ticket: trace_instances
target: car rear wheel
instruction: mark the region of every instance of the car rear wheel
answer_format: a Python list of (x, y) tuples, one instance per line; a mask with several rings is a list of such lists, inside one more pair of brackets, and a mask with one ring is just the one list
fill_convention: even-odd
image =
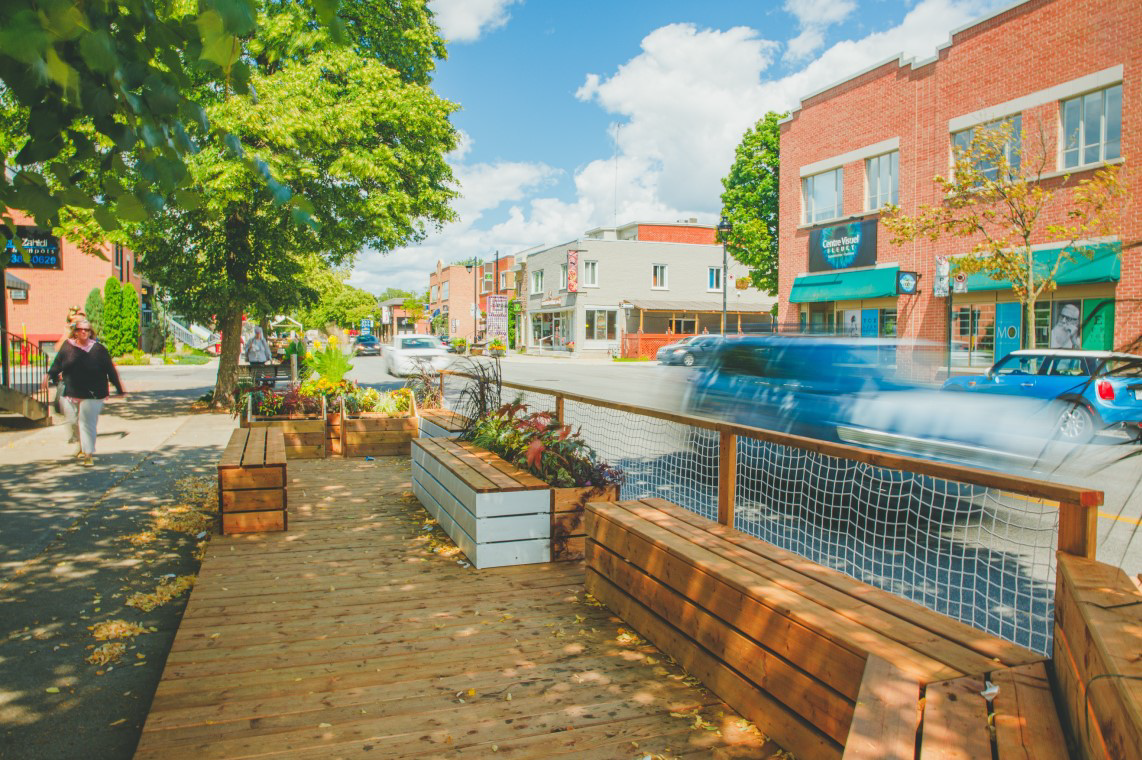
[(686, 353), (682, 359), (682, 364), (687, 367), (692, 367), (695, 363), (695, 356), (691, 353)]
[(1059, 423), (1059, 436), (1061, 440), (1070, 443), (1087, 443), (1093, 438), (1095, 425), (1094, 417), (1085, 407), (1078, 403), (1071, 403), (1061, 416)]

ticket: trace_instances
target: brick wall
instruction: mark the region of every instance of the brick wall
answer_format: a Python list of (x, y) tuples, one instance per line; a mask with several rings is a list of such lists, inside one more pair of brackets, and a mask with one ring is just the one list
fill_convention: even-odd
[[(1134, 0), (1031, 0), (956, 34), (952, 45), (939, 51), (938, 60), (915, 69), (892, 61), (805, 100), (781, 128), (781, 168), (779, 320), (796, 323), (799, 309), (788, 301), (794, 278), (808, 271), (808, 227), (802, 224), (801, 167), (894, 138), (899, 138), (899, 201), (906, 214), (914, 214), (920, 205), (940, 202), (933, 176), (948, 173), (950, 158), (949, 120), (1117, 66), (1123, 66), (1122, 154), (1128, 161), (1142, 153), (1142, 47), (1134, 42), (1142, 36), (1142, 5)], [(975, 241), (950, 238), (893, 246), (883, 225), (878, 228), (877, 263), (898, 262), (901, 268), (922, 273), (920, 296), (898, 298), (900, 336), (945, 342), (945, 301), (931, 297), (936, 256), (966, 253)], [(1142, 334), (1142, 248), (1129, 248), (1142, 231), (1142, 174), (1131, 169), (1123, 174), (1130, 196), (1119, 234), (1124, 243), (1121, 280), (1117, 286), (1115, 345), (1120, 346)], [(1025, 165), (1046, 150), (1049, 172), (1057, 169), (1058, 100), (1022, 109)], [(864, 158), (844, 164), (843, 216), (865, 215)], [(1075, 173), (1047, 211), (1046, 219), (1061, 219), (1076, 184), (1093, 172)], [(1047, 187), (1060, 187), (1062, 178), (1046, 181)], [(1040, 125), (1045, 144), (1040, 148)]]
[(666, 242), (700, 244), (716, 244), (716, 229), (708, 226), (657, 224), (639, 224), (637, 234), (637, 239), (642, 242)]

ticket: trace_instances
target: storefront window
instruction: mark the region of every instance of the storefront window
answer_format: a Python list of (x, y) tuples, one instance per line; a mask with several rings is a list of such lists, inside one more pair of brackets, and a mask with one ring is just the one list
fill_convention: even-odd
[(612, 341), (617, 338), (617, 312), (613, 310), (595, 310), (587, 309), (586, 316), (587, 340)]
[(675, 334), (694, 334), (696, 331), (696, 319), (672, 319), (669, 323), (671, 331)]
[(536, 313), (532, 317), (532, 328), (531, 345), (538, 348), (548, 348), (563, 349), (574, 340), (574, 330), (571, 312)]
[(897, 337), (897, 309), (882, 309), (880, 317), (880, 335), (883, 337)]
[(951, 337), (952, 365), (958, 367), (990, 367), (994, 362), (995, 316), (995, 303), (982, 303), (961, 306), (957, 307), (953, 313)]

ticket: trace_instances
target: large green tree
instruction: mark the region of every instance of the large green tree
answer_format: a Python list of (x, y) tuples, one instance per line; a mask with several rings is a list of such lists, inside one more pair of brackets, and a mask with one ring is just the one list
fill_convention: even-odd
[(732, 230), (723, 239), (732, 258), (750, 267), (751, 285), (769, 293), (776, 293), (778, 267), (779, 121), (787, 115), (769, 112), (746, 132), (736, 150), (734, 162), (727, 176), (723, 178), (722, 217), (732, 223)]
[(315, 303), (297, 312), (300, 320), (306, 327), (322, 327), (331, 324), (341, 327), (349, 327), (378, 312), (375, 298), (366, 291), (346, 284), (350, 271), (345, 268), (330, 269), (318, 260), (313, 260), (308, 279), (318, 293)]
[[(214, 396), (216, 404), (227, 404), (235, 385), (242, 313), (260, 316), (288, 312), (316, 300), (318, 291), (306, 279), (307, 263), (315, 257), (330, 266), (348, 265), (361, 248), (385, 251), (423, 238), (429, 229), (454, 217), (448, 203), (456, 196), (451, 171), (443, 156), (455, 146), (456, 136), (449, 119), (456, 106), (434, 95), (429, 77), (444, 49), (424, 0), (353, 0), (340, 4), (350, 41), (339, 46), (313, 2), (279, 3), (262, 0), (257, 19), (259, 37), (244, 41), (242, 59), (249, 66), (249, 94), (205, 84), (199, 97), (212, 124), (241, 140), (214, 140), (186, 160), (192, 189), (203, 202), (196, 208), (168, 206), (141, 225), (133, 240), (141, 271), (172, 294), (172, 309), (193, 319), (214, 322), (222, 333), (222, 353)], [(305, 199), (300, 209), (287, 203), (291, 190)]]

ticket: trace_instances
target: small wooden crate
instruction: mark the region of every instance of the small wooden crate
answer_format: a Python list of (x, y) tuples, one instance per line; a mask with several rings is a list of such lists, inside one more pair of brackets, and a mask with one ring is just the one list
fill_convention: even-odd
[(262, 426), (238, 429), (234, 431), (218, 465), (219, 492), (219, 508), (222, 518), (222, 530), (223, 534), (269, 531), (283, 531), (287, 529), (286, 449), (282, 432), (278, 428)]

